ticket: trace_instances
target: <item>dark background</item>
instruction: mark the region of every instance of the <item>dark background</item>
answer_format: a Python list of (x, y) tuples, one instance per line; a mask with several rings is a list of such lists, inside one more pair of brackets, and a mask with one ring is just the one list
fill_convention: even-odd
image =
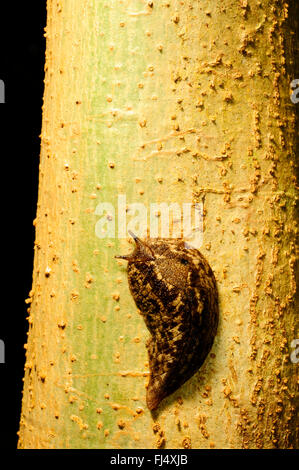
[(32, 224), (36, 211), (41, 123), (41, 111), (43, 91), (45, 44), (44, 29), (46, 22), (46, 0), (34, 0), (29, 2), (8, 2), (1, 2), (0, 21), (0, 78), (5, 84), (5, 104), (0, 104), (0, 148), (1, 164), (0, 168), (1, 182), (1, 210), (0, 214), (2, 243), (1, 270), (2, 277), (0, 325), (0, 337), (5, 343), (5, 364), (0, 364), (0, 448), (16, 449), (18, 424), (20, 417), (23, 369), (25, 360), (25, 351), (23, 347), (27, 336), (27, 306), (24, 302), (31, 288), (33, 257), (34, 228)]

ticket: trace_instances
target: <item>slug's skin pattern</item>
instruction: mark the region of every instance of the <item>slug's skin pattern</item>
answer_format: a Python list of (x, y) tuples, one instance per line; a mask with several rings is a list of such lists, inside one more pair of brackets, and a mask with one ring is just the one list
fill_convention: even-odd
[(130, 232), (136, 244), (134, 252), (129, 255), (116, 257), (128, 260), (127, 272), (130, 290), (135, 302), (143, 317), (151, 336), (146, 345), (148, 350), (150, 375), (146, 398), (149, 410), (156, 409), (162, 399), (174, 392), (196, 372), (203, 363), (212, 346), (217, 329), (219, 313), (218, 308), (218, 296), (215, 277), (209, 265), (201, 253), (196, 248), (187, 248), (183, 239), (169, 239), (149, 238), (143, 241)]

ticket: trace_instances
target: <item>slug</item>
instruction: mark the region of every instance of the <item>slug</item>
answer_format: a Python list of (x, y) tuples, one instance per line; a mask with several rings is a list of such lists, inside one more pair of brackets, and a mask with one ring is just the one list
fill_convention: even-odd
[(171, 394), (189, 379), (200, 368), (211, 349), (217, 329), (219, 314), (217, 286), (213, 271), (204, 257), (197, 249), (187, 246), (183, 239), (175, 239), (149, 238), (142, 240), (129, 231), (135, 242), (135, 249), (131, 254), (115, 256), (128, 261), (127, 270), (130, 291), (151, 335), (146, 345), (148, 351), (150, 376), (146, 394), (146, 399), (149, 410), (155, 410), (162, 400)]

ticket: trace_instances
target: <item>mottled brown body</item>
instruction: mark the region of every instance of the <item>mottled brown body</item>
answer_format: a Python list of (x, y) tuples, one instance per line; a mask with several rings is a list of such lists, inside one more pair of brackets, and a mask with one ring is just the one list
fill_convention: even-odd
[(131, 233), (137, 246), (132, 254), (118, 257), (128, 260), (128, 279), (130, 290), (137, 306), (143, 317), (151, 336), (146, 345), (148, 350), (149, 358), (150, 377), (147, 392), (147, 405), (150, 410), (156, 409), (162, 399), (171, 394), (193, 375), (203, 363), (212, 346), (217, 329), (218, 321), (218, 297), (215, 277), (208, 263), (197, 249), (187, 247), (182, 239), (148, 239), (142, 241)]

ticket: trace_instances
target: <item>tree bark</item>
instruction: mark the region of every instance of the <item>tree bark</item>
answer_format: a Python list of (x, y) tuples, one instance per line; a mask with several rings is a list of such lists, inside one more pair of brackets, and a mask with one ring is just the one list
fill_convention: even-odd
[[(297, 6), (295, 1), (245, 0), (142, 1), (48, 0), (47, 41), (43, 114), (33, 284), (28, 300), (29, 326), (18, 448), (292, 448), (299, 444), (296, 429), (296, 365), (290, 359), (292, 340), (296, 338), (296, 314), (299, 308), (296, 293), (296, 185), (295, 154), (297, 146), (295, 106), (290, 99), (290, 83), (295, 78), (297, 54), (295, 39)], [(216, 276), (220, 300), (220, 321), (214, 345), (202, 368), (176, 392), (164, 400), (156, 413), (151, 414), (146, 407), (145, 394), (148, 377), (148, 360), (145, 344), (148, 333), (129, 292), (124, 264), (115, 260), (113, 255), (126, 253), (131, 247), (126, 240), (118, 238), (118, 195), (126, 195), (126, 204), (143, 203), (148, 209), (153, 202), (204, 203), (203, 243), (200, 249), (209, 262)], [(111, 228), (116, 218), (116, 237), (101, 238), (99, 203), (107, 202), (116, 210), (106, 216)], [(131, 221), (134, 215), (128, 211), (126, 220)]]

